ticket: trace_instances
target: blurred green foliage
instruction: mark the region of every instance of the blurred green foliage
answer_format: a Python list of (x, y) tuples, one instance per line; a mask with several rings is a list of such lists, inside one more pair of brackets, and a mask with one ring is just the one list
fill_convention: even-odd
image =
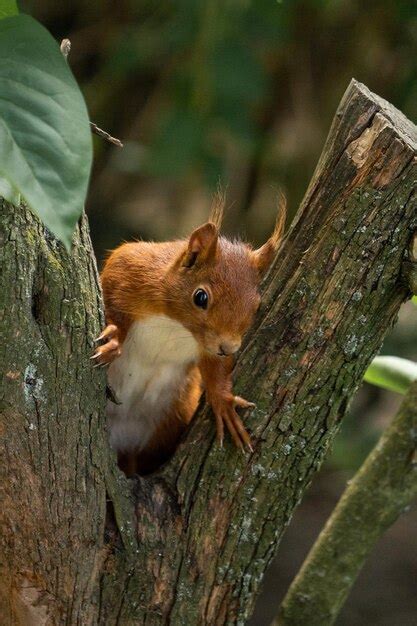
[(18, 10), (17, 5), (15, 0), (0, 0), (0, 18), (2, 18), (12, 16), (17, 14)]
[(70, 63), (82, 87), (94, 122), (125, 142), (126, 147), (122, 152), (96, 139), (96, 159), (88, 206), (99, 256), (123, 236), (167, 237), (184, 233), (206, 217), (213, 189), (219, 180), (227, 187), (230, 209), (225, 228), (259, 242), (266, 237), (274, 219), (276, 187), (281, 185), (288, 193), (292, 215), (302, 197), (316, 163), (338, 101), (353, 76), (402, 109), (413, 119), (417, 118), (417, 3), (387, 0), (362, 3), (358, 0), (192, 0), (133, 0), (56, 3), (51, 0), (21, 0), (21, 6), (47, 26), (56, 38), (70, 37), (72, 44)]
[(365, 373), (364, 380), (374, 385), (403, 395), (406, 394), (412, 382), (417, 379), (417, 364), (413, 361), (399, 357), (393, 356), (376, 356)]

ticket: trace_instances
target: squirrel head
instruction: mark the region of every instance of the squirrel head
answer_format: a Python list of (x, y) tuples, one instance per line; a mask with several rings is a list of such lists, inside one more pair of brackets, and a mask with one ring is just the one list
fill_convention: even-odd
[(279, 246), (285, 221), (285, 206), (280, 212), (273, 234), (263, 246), (256, 250), (246, 243), (238, 241), (232, 241), (220, 236), (218, 226), (212, 222), (208, 222), (196, 229), (184, 243), (184, 247), (168, 271), (165, 298), (168, 313), (183, 324), (196, 338), (203, 351), (220, 356), (226, 356), (234, 353), (240, 348), (243, 336), (251, 325), (260, 303), (259, 285), (263, 276), (271, 264)]

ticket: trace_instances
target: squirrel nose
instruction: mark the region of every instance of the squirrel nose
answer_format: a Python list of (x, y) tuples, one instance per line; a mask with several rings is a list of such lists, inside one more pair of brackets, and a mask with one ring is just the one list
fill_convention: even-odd
[(241, 345), (241, 341), (240, 339), (238, 340), (222, 341), (219, 347), (219, 355), (222, 356), (227, 356), (233, 354), (238, 351)]

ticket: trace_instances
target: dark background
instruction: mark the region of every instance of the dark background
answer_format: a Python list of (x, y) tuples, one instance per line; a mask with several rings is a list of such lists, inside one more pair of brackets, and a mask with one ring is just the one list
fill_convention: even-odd
[[(107, 250), (132, 237), (164, 239), (185, 235), (207, 218), (212, 195), (219, 181), (227, 190), (228, 204), (225, 231), (259, 244), (268, 236), (274, 220), (277, 189), (281, 186), (287, 195), (292, 218), (312, 174), (338, 103), (352, 76), (403, 110), (413, 121), (417, 121), (417, 3), (404, 1), (316, 0), (305, 1), (273, 0), (82, 1), (25, 0), (19, 7), (42, 22), (58, 40), (68, 36), (72, 43), (69, 62), (85, 96), (92, 120), (125, 143), (121, 150), (95, 137), (95, 162), (87, 205), (95, 251), (100, 263)], [(252, 623), (257, 626), (268, 625), (288, 585), (346, 484), (394, 413), (399, 397), (365, 385), (359, 392), (329, 458), (297, 512), (267, 578)], [(415, 545), (417, 514), (412, 512), (402, 517), (379, 543), (337, 622), (338, 626), (409, 626), (417, 624), (417, 557)], [(384, 352), (417, 359), (417, 309), (408, 303), (402, 310), (399, 323), (387, 339)]]

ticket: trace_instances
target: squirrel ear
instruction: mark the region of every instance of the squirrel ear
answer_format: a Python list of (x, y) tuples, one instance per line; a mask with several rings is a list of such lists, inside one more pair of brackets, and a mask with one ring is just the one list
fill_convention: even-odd
[(216, 252), (218, 236), (218, 230), (215, 224), (208, 221), (207, 223), (193, 231), (189, 238), (187, 250), (183, 258), (182, 263), (184, 267), (190, 268), (197, 264), (208, 261), (214, 257)]
[(277, 249), (269, 238), (269, 240), (259, 248), (253, 252), (253, 255), (256, 267), (261, 275), (265, 273), (271, 264), (273, 260), (275, 253)]
[(286, 218), (286, 200), (284, 194), (280, 192), (278, 200), (278, 215), (273, 233), (266, 243), (252, 253), (257, 268), (261, 275), (264, 274), (271, 264), (281, 244)]

